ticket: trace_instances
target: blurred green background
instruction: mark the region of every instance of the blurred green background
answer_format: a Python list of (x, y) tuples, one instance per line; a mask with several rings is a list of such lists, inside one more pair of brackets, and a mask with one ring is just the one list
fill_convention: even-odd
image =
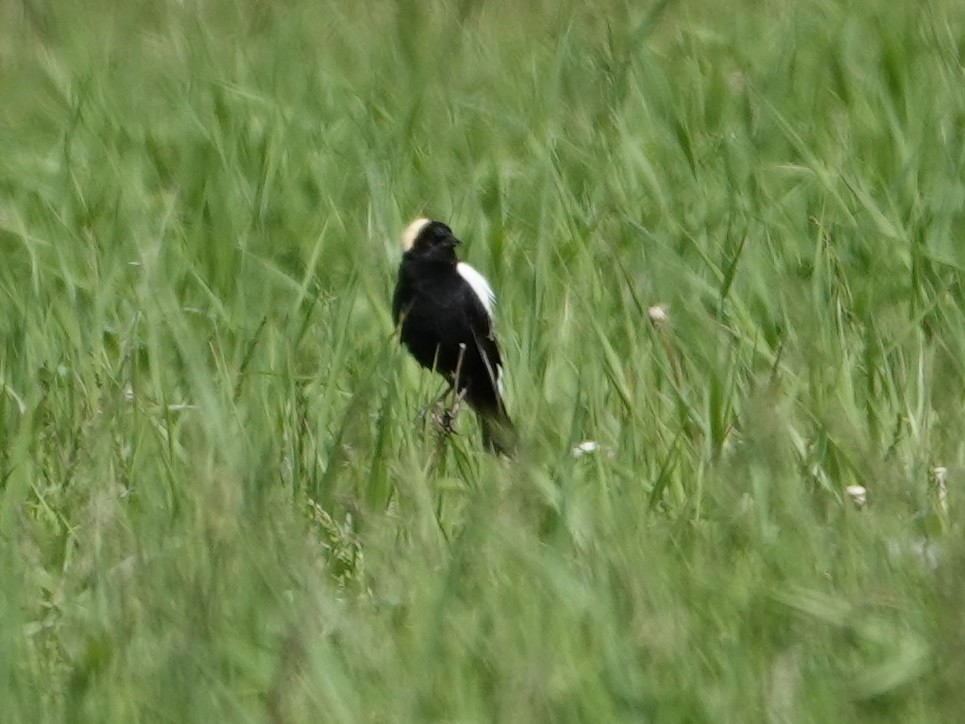
[[(0, 5), (0, 597), (0, 708), (6, 721), (510, 721), (955, 722), (963, 709), (965, 557), (960, 518), (965, 408), (965, 13), (956, 0), (657, 2), (423, 2), (10, 0)], [(482, 453), (474, 420), (461, 418), (457, 437), (443, 442), (417, 416), (441, 387), (398, 348), (388, 311), (405, 223), (423, 213), (449, 222), (498, 293), (497, 325), (509, 373), (508, 404), (524, 440), (518, 460), (495, 459)], [(848, 486), (863, 486), (867, 504), (854, 506)], [(668, 318), (653, 324), (647, 311), (660, 304)], [(576, 456), (582, 440), (600, 447)]]

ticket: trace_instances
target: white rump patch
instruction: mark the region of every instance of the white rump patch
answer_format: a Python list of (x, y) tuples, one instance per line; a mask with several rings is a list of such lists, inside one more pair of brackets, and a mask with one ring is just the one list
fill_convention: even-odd
[(403, 251), (409, 251), (413, 246), (416, 239), (421, 232), (431, 221), (429, 218), (418, 218), (410, 223), (406, 228), (403, 234)]
[(473, 290), (487, 313), (492, 319), (493, 313), (493, 308), (495, 304), (495, 294), (489, 283), (482, 274), (465, 262), (459, 262), (456, 267), (457, 271), (470, 286)]

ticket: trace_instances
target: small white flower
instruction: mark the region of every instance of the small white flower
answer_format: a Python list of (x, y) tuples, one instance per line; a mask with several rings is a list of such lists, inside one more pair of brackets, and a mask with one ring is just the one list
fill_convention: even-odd
[(576, 445), (572, 450), (572, 455), (577, 458), (581, 457), (584, 455), (594, 453), (600, 449), (600, 445), (594, 441), (584, 441)]
[(658, 304), (660, 305), (651, 306), (647, 311), (649, 317), (652, 323), (659, 324), (667, 322), (669, 319), (668, 307), (664, 304)]
[(859, 509), (864, 507), (867, 502), (867, 490), (864, 486), (858, 485), (851, 485), (846, 488), (847, 495), (849, 495), (855, 507)]

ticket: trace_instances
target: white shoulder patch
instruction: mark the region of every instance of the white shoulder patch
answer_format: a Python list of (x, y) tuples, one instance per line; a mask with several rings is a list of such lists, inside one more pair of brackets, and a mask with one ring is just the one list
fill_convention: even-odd
[(495, 295), (493, 290), (489, 283), (481, 273), (465, 262), (459, 262), (456, 267), (457, 271), (469, 284), (479, 299), (489, 316), (493, 317), (493, 308), (495, 304)]

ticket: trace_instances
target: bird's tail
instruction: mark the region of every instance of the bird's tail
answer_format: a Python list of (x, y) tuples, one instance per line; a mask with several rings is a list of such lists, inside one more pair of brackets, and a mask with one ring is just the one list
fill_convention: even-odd
[(517, 434), (514, 426), (504, 406), (501, 402), (493, 409), (481, 409), (477, 410), (484, 445), (487, 450), (495, 454), (511, 457), (515, 454), (517, 447)]

